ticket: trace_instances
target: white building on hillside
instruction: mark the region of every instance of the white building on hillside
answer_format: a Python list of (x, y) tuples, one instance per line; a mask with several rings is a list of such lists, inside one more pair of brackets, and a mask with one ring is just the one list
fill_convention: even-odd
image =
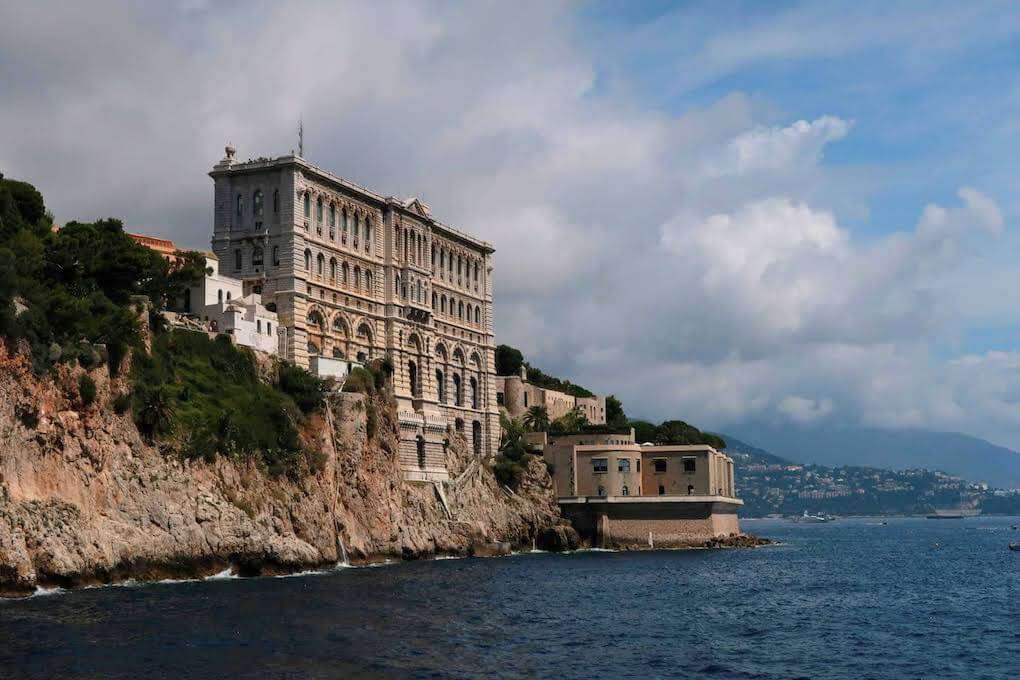
[(234, 337), (236, 344), (246, 346), (273, 355), (279, 354), (281, 345), (285, 342), (286, 330), (280, 327), (277, 313), (262, 304), (261, 295), (256, 293), (243, 294), (243, 283), (239, 280), (219, 274), (219, 260), (213, 253), (206, 253), (206, 265), (212, 271), (185, 291), (182, 307), (184, 313), (193, 315), (206, 325), (209, 331), (228, 334)]

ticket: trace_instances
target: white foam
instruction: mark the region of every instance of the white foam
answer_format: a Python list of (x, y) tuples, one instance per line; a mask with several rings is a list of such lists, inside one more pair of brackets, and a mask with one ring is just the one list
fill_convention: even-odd
[(68, 591), (60, 587), (56, 587), (48, 588), (40, 586), (37, 586), (35, 591), (29, 596), (31, 598), (49, 596), (67, 593)]
[(210, 581), (236, 579), (241, 577), (235, 574), (234, 574), (232, 569), (233, 568), (229, 567), (224, 570), (213, 575), (208, 576), (204, 580)]

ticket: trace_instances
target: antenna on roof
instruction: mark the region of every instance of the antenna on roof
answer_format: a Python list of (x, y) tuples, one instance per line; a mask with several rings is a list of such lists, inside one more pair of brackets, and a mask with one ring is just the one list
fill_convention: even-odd
[(303, 137), (303, 117), (299, 117), (299, 128), (298, 132), (299, 142), (299, 151), (298, 156), (303, 157), (304, 156)]

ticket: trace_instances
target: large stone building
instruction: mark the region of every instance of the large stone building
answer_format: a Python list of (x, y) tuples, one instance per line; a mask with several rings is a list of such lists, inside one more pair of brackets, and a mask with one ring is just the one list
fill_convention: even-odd
[(710, 539), (740, 533), (737, 510), (742, 503), (736, 496), (733, 459), (707, 445), (648, 445), (635, 442), (633, 429), (616, 432), (580, 433), (561, 435), (538, 433), (529, 436), (530, 442), (543, 451), (544, 459), (552, 465), (555, 488), (561, 510), (583, 536), (594, 544), (609, 547), (655, 546), (666, 547), (698, 544)]
[(287, 333), (283, 355), (290, 361), (307, 368), (312, 355), (363, 362), (386, 356), (392, 360), (401, 427), (401, 457), (407, 478), (418, 480), (446, 479), (444, 448), (453, 431), (463, 432), (479, 455), (493, 454), (498, 443), (499, 427), (494, 380), (494, 346), (492, 304), (492, 246), (435, 220), (428, 206), (418, 199), (404, 200), (378, 194), (319, 168), (294, 155), (238, 162), (231, 146), (210, 173), (214, 183), (214, 229), (212, 245), (224, 271), (244, 282), (245, 292), (257, 293), (277, 314)]
[(497, 403), (511, 418), (522, 418), (532, 406), (545, 406), (550, 420), (556, 420), (576, 408), (584, 414), (590, 424), (601, 425), (606, 423), (605, 397), (597, 395), (586, 397), (580, 397), (556, 390), (540, 387), (527, 381), (526, 368), (522, 367), (521, 375), (495, 376), (495, 383)]

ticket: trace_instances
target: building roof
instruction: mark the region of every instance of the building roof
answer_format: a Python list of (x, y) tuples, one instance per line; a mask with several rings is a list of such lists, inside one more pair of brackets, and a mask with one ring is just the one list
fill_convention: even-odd
[(376, 203), (381, 207), (388, 208), (409, 216), (426, 221), (445, 235), (489, 253), (496, 252), (490, 243), (467, 234), (444, 223), (432, 216), (430, 207), (418, 198), (400, 199), (393, 196), (384, 196), (352, 181), (338, 176), (309, 162), (301, 156), (293, 155), (281, 156), (277, 158), (259, 158), (241, 162), (235, 161), (231, 152), (208, 174), (212, 177), (233, 172), (250, 172), (293, 165), (323, 181), (359, 195), (363, 198)]

